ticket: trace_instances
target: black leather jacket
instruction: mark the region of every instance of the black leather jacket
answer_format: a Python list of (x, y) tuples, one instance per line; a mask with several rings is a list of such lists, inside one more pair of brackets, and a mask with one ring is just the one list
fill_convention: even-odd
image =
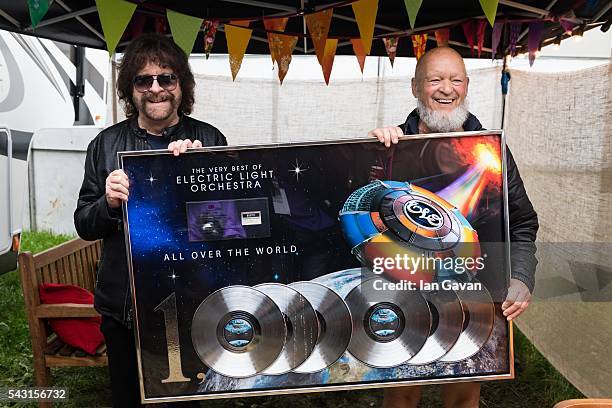
[[(531, 292), (533, 292), (535, 281), (535, 273), (537, 264), (535, 240), (539, 225), (537, 215), (528, 196), (514, 159), (509, 149), (507, 149), (507, 178), (509, 213), (509, 224), (511, 247), (511, 277), (519, 280), (526, 284)], [(415, 108), (408, 116), (405, 123), (400, 126), (404, 134), (418, 134), (419, 117)], [(476, 131), (483, 130), (481, 123), (474, 115), (470, 114), (462, 127), (466, 131)]]
[[(138, 127), (137, 118), (131, 118), (103, 130), (88, 146), (83, 181), (74, 215), (75, 228), (79, 236), (86, 240), (94, 240), (103, 239), (102, 254), (97, 274), (94, 303), (96, 310), (103, 315), (110, 316), (130, 326), (131, 322), (131, 300), (129, 288), (128, 269), (122, 219), (122, 209), (112, 209), (108, 207), (105, 196), (105, 182), (108, 174), (119, 168), (117, 157), (117, 151), (151, 150), (151, 145), (147, 142), (146, 131)], [(182, 139), (200, 140), (204, 146), (227, 145), (226, 139), (220, 131), (211, 125), (183, 115), (178, 124), (164, 130), (162, 134), (171, 141)]]

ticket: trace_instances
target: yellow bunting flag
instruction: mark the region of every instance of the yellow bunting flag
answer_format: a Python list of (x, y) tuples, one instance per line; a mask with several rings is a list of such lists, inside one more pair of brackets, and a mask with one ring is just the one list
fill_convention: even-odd
[(298, 41), (298, 37), (282, 34), (278, 34), (270, 33), (271, 38), (269, 41), (271, 52), (273, 52), (275, 56), (275, 62), (277, 63), (279, 80), (282, 83), (288, 71), (292, 58), (292, 53)]
[(447, 47), (448, 45), (449, 39), (450, 29), (446, 28), (447, 29), (440, 29), (435, 31), (435, 37), (437, 45), (437, 47)]
[(390, 60), (391, 65), (393, 68), (394, 61), (397, 51), (397, 46), (399, 41), (399, 37), (391, 37), (387, 38), (383, 38), (383, 41), (388, 55)]
[(366, 57), (366, 53), (361, 39), (351, 39), (352, 47), (353, 45), (353, 50), (358, 61), (362, 73), (363, 75), (364, 66)]
[(249, 23), (248, 21), (240, 21), (234, 22), (232, 21), (224, 27), (225, 31), (230, 65), (233, 81), (235, 79), (239, 70), (250, 39), (251, 38), (252, 30), (247, 28)]
[(327, 39), (325, 43), (321, 64), (326, 84), (329, 85), (329, 80), (334, 60), (338, 43), (338, 39)]
[(413, 51), (417, 61), (422, 57), (426, 50), (427, 39), (428, 35), (426, 34), (418, 34), (416, 35), (412, 35), (411, 37), (413, 45)]
[(491, 26), (495, 25), (494, 24), (497, 11), (498, 5), (499, 0), (479, 0), (479, 1), (484, 13), (488, 20)]
[(306, 15), (304, 16), (311, 39), (314, 45), (315, 50), (319, 63), (322, 64), (322, 59), (325, 48), (328, 44), (326, 42), (333, 12), (332, 8), (315, 13)]
[[(288, 17), (283, 18), (278, 18), (268, 19), (264, 18), (263, 23), (266, 31), (271, 31), (284, 32), (285, 28), (288, 21)], [(270, 49), (270, 52), (273, 63), (278, 60), (278, 56), (274, 54), (275, 50), (273, 50), (272, 43), (272, 37), (275, 33), (267, 33), (268, 41)]]
[(415, 23), (418, 12), (422, 4), (422, 0), (404, 0), (406, 9), (408, 14), (410, 24), (411, 28), (415, 29)]
[(363, 48), (367, 56), (370, 54), (373, 35), (378, 6), (378, 0), (360, 0), (352, 3), (352, 6), (356, 21), (358, 25)]
[(136, 4), (122, 0), (96, 0), (96, 6), (106, 42), (109, 55), (113, 55), (118, 44), (137, 6)]
[(191, 53), (195, 40), (202, 25), (203, 19), (179, 13), (167, 8), (166, 12), (168, 21), (174, 42), (184, 51), (188, 57)]

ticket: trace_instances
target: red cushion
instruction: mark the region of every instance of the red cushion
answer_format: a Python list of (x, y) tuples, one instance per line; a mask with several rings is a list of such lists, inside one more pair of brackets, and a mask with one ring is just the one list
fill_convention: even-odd
[[(101, 317), (89, 317), (87, 318), (53, 318), (47, 320), (53, 330), (63, 342), (69, 345), (80, 349), (90, 354), (95, 354), (97, 348), (105, 341), (100, 330)], [(81, 304), (93, 304), (93, 294), (85, 289), (77, 286), (71, 285), (48, 283), (39, 285), (39, 291), (41, 303), (46, 304), (70, 303)]]

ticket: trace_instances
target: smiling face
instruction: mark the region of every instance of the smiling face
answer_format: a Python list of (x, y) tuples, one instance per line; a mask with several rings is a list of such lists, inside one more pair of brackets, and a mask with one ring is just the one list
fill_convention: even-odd
[[(172, 90), (166, 90), (161, 87), (157, 81), (153, 81), (151, 88), (144, 92), (140, 92), (135, 89), (132, 92), (132, 99), (139, 113), (139, 121), (152, 122), (174, 122), (178, 117), (178, 108), (180, 105), (182, 96), (180, 83)], [(142, 69), (138, 71), (138, 76), (168, 74), (174, 73), (172, 69), (166, 67), (162, 67), (154, 63), (148, 62)]]
[[(433, 49), (424, 55), (417, 65), (415, 76), (412, 81), (412, 93), (418, 100), (420, 117), (431, 131), (446, 132), (459, 130), (468, 113), (466, 103), (469, 80), (462, 57), (455, 51), (450, 48), (441, 47)], [(449, 121), (441, 127), (432, 122), (433, 127), (426, 121), (430, 116), (439, 121)]]

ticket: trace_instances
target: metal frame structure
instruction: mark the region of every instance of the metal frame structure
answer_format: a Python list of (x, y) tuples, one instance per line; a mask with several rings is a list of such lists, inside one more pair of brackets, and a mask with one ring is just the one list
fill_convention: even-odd
[[(196, 6), (193, 2), (161, 0), (138, 1), (137, 13), (146, 17), (165, 18), (166, 7), (191, 15), (225, 22), (242, 19), (258, 20), (282, 16), (297, 17), (331, 7), (335, 8), (330, 36), (339, 40), (337, 54), (352, 54), (351, 43), (345, 39), (358, 37), (356, 21), (348, 6), (356, 0), (316, 2), (305, 0), (210, 0)], [(34, 29), (30, 23), (26, 2), (19, 3), (8, 0), (0, 0), (0, 29), (8, 30), (96, 48), (106, 48), (94, 1), (60, 0), (53, 1), (47, 16)], [(441, 28), (455, 27), (451, 30), (450, 45), (458, 47), (464, 56), (472, 55), (470, 47), (466, 42), (461, 29), (456, 26), (466, 21), (485, 18), (480, 8), (461, 7), (447, 0), (431, 0), (423, 3), (415, 28), (409, 28), (402, 0), (387, 0), (380, 3), (374, 35), (375, 39), (393, 36), (405, 37), (417, 33), (423, 33)], [(612, 2), (599, 1), (593, 6), (583, 5), (576, 9), (571, 0), (499, 0), (497, 19), (526, 22), (536, 19), (543, 19), (546, 23), (542, 44), (549, 43), (567, 36), (559, 26), (558, 21), (560, 17), (575, 24), (582, 30), (590, 29), (608, 23), (612, 16)], [(295, 51), (305, 54), (312, 54), (314, 49), (308, 42), (309, 37), (304, 18), (294, 21), (286, 33), (301, 37), (300, 45)], [(269, 53), (264, 29), (255, 22), (253, 36), (246, 53), (265, 54)], [(528, 27), (519, 34), (518, 47), (521, 52), (526, 50)], [(225, 38), (219, 38), (213, 52), (227, 52)], [(386, 52), (382, 44), (374, 44), (371, 55), (385, 56)], [(509, 50), (507, 35), (502, 37), (502, 50), (499, 55), (507, 54)], [(412, 56), (410, 47), (399, 47), (397, 56)], [(131, 39), (127, 33), (119, 45), (119, 52)], [(491, 57), (491, 48), (483, 47), (484, 57)], [(199, 52), (201, 47), (196, 40), (195, 52)], [(429, 39), (432, 43), (435, 39), (431, 35)]]

